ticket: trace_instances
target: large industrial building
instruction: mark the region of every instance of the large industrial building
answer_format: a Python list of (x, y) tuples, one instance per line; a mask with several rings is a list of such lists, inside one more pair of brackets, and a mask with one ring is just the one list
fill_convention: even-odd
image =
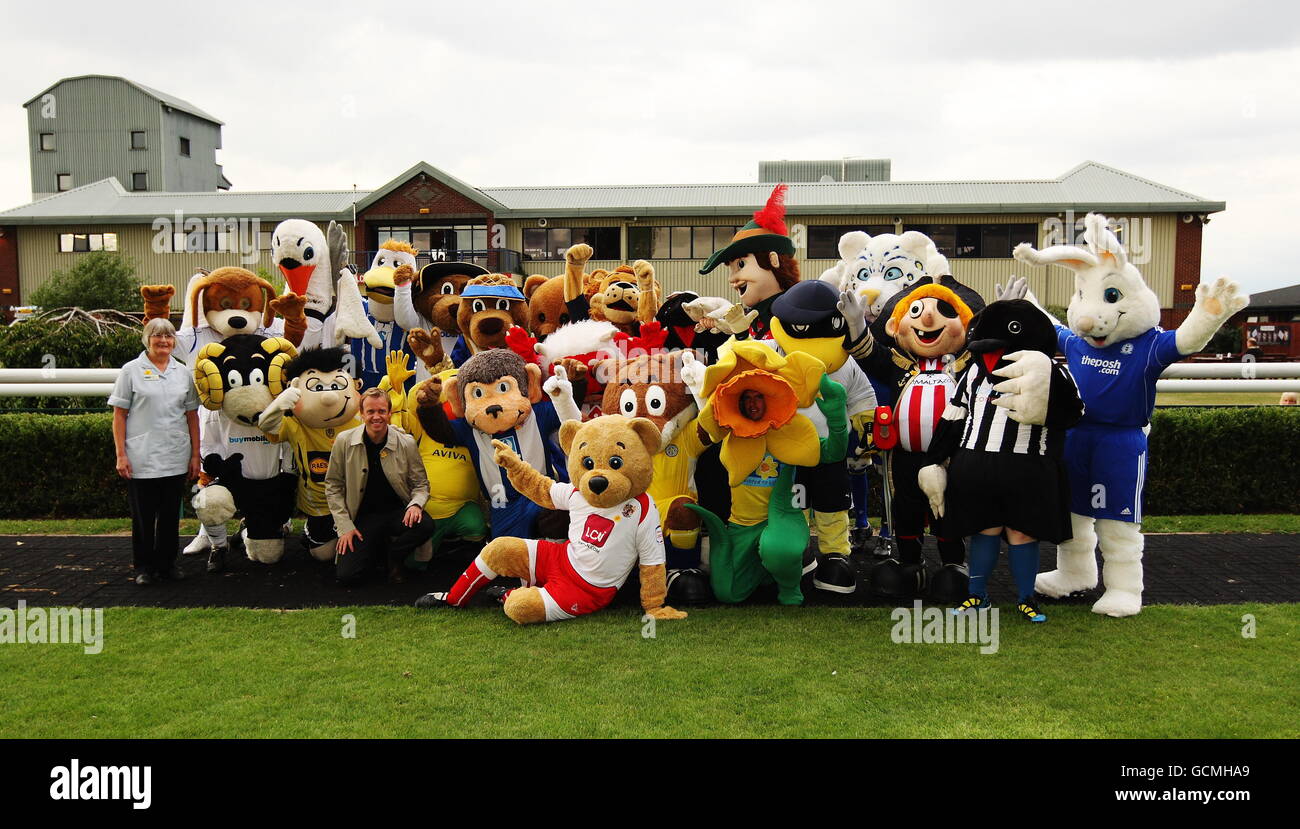
[[(776, 181), (788, 182), (787, 213), (805, 277), (816, 276), (835, 262), (837, 238), (852, 228), (874, 233), (919, 230), (929, 235), (950, 259), (954, 276), (986, 295), (1011, 273), (1027, 276), (1035, 293), (1050, 304), (1066, 305), (1073, 281), (1065, 271), (1029, 268), (1009, 257), (1014, 244), (1025, 240), (1040, 246), (1075, 240), (1084, 213), (1100, 210), (1117, 222), (1133, 259), (1159, 297), (1166, 326), (1181, 319), (1191, 307), (1200, 277), (1202, 226), (1225, 205), (1099, 163), (1084, 162), (1054, 179), (893, 182), (889, 160), (764, 161), (755, 183), (651, 185), (476, 187), (422, 161), (370, 191), (231, 192), (222, 172), (201, 182), (192, 176), (162, 190), (126, 185), (109, 152), (98, 169), (88, 160), (103, 142), (129, 143), (138, 117), (100, 128), (94, 141), (66, 139), (37, 115), (29, 118), (35, 147), (52, 131), (54, 148), (71, 153), (61, 165), (92, 182), (73, 179), (71, 188), (0, 213), (0, 305), (15, 306), (55, 270), (68, 268), (86, 250), (113, 249), (135, 259), (142, 282), (184, 285), (195, 268), (237, 264), (271, 272), (270, 237), (276, 224), (287, 217), (339, 223), (348, 230), (360, 267), (385, 238), (408, 240), (427, 259), (473, 259), (495, 270), (554, 275), (562, 271), (564, 249), (583, 240), (596, 249), (591, 267), (609, 267), (640, 258), (651, 260), (665, 289), (728, 295), (722, 274), (698, 275), (703, 261), (763, 204)], [(157, 144), (183, 146), (163, 115), (185, 111), (197, 122), (216, 125), (215, 146), (220, 143), (220, 122), (171, 97), (119, 78), (160, 109)], [(51, 176), (42, 150), (33, 149), (33, 193)], [(160, 174), (136, 183), (169, 182), (165, 160)], [(29, 113), (41, 104), (40, 94), (28, 103)], [(191, 159), (198, 144), (190, 132)]]

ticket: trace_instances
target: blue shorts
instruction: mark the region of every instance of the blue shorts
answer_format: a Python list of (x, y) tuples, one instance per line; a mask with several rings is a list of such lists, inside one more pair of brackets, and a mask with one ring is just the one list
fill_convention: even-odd
[(1064, 453), (1069, 479), (1072, 513), (1095, 518), (1137, 523), (1142, 522), (1142, 495), (1147, 465), (1147, 438), (1141, 427), (1122, 427), (1091, 425), (1079, 425), (1069, 430), (1066, 436)]

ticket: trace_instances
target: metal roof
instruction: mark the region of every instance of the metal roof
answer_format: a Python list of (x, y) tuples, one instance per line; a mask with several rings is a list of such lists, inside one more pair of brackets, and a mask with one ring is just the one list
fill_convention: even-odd
[(1246, 310), (1282, 307), (1293, 307), (1300, 306), (1300, 284), (1252, 294), (1249, 305)]
[[(62, 224), (80, 222), (146, 223), (179, 210), (194, 216), (329, 219), (350, 220), (354, 199), (359, 211), (420, 172), (426, 173), (491, 209), (497, 218), (746, 215), (764, 204), (771, 191), (771, 183), (577, 186), (474, 188), (422, 161), (377, 191), (127, 193), (115, 179), (107, 179), (0, 213), (0, 224)], [(1084, 162), (1057, 179), (911, 182), (794, 183), (789, 186), (786, 203), (790, 214), (852, 214), (1053, 213), (1062, 211), (1219, 212), (1227, 206), (1094, 162)]]
[[(839, 182), (790, 184), (785, 203), (790, 213), (1036, 213), (1066, 210), (1136, 210), (1146, 212), (1218, 212), (1227, 206), (1094, 162), (1084, 162), (1057, 179), (1021, 180)], [(508, 217), (534, 217), (550, 215), (698, 215), (747, 213), (763, 205), (771, 191), (771, 183), (563, 187), (525, 187), (481, 188), (509, 208)]]
[(90, 74), (61, 79), (34, 96), (23, 104), (24, 107), (29, 106), (50, 91), (67, 82), (85, 79), (104, 79), (121, 81), (138, 89), (145, 94), (174, 109), (180, 110), (213, 123), (224, 126), (224, 122), (207, 113), (187, 101), (120, 76), (116, 76), (96, 74)]
[(170, 217), (178, 210), (189, 216), (275, 219), (284, 218), (303, 218), (315, 220), (350, 218), (353, 199), (365, 194), (350, 190), (306, 192), (126, 192), (116, 178), (107, 179), (50, 196), (24, 206), (0, 212), (0, 224), (148, 223), (159, 217)]

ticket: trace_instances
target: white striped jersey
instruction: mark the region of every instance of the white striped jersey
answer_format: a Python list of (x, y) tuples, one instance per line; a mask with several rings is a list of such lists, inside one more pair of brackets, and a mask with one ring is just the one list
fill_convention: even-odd
[(900, 391), (895, 408), (895, 421), (899, 430), (900, 449), (912, 452), (924, 452), (928, 450), (941, 416), (956, 387), (953, 377), (945, 370), (942, 358), (917, 358), (917, 374), (909, 380)]
[[(993, 404), (1000, 395), (992, 387), (1004, 379), (990, 376), (977, 359), (957, 378), (957, 388), (949, 405), (966, 407), (967, 414), (960, 442), (961, 448), (990, 452), (1004, 452), (1060, 458), (1067, 429), (1021, 423), (1009, 417), (1008, 409)], [(1064, 374), (1073, 389), (1073, 380), (1062, 364), (1053, 363), (1053, 372)]]

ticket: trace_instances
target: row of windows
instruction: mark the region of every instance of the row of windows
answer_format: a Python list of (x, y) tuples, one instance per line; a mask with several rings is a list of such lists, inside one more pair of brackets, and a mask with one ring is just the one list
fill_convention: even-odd
[[(1012, 248), (1021, 241), (1037, 244), (1037, 226), (1032, 224), (1002, 225), (975, 225), (913, 225), (905, 228), (922, 232), (934, 240), (939, 251), (950, 258), (1010, 258)], [(730, 243), (735, 227), (628, 227), (628, 259), (703, 259)], [(532, 228), (524, 230), (524, 260), (563, 260), (565, 251), (573, 244), (586, 243), (594, 247), (593, 259), (620, 259), (618, 228)], [(392, 238), (412, 244), (418, 251), (447, 250), (487, 250), (486, 227), (469, 226), (435, 229), (378, 227), (379, 240)], [(838, 259), (837, 241), (844, 233), (862, 229), (872, 236), (893, 231), (893, 225), (808, 227), (808, 259)], [(217, 230), (204, 232), (174, 232), (170, 250), (174, 252), (231, 252), (231, 232)], [(117, 250), (117, 233), (59, 235), (59, 251)], [(273, 230), (259, 230), (259, 249), (270, 250)]]
[(59, 252), (80, 252), (104, 250), (117, 251), (117, 233), (101, 233), (71, 234), (59, 234), (58, 248)]
[[(130, 131), (130, 150), (147, 150), (147, 135), (145, 131)], [(39, 147), (41, 151), (50, 152), (56, 150), (55, 133), (39, 133)], [(178, 147), (180, 155), (187, 157), (191, 156), (190, 145), (190, 139), (183, 137), (178, 137), (179, 143)]]
[(861, 230), (873, 237), (883, 233), (894, 233), (895, 225), (867, 225), (837, 226), (823, 225), (807, 227), (807, 257), (813, 259), (839, 259), (838, 244), (841, 237), (849, 232)]
[(488, 249), (486, 225), (462, 225), (420, 226), (381, 226), (376, 229), (377, 238), (380, 243), (388, 239), (404, 242), (409, 244), (420, 252), (445, 251), (449, 252), (472, 251), (484, 251)]
[(620, 259), (620, 233), (618, 227), (598, 227), (594, 228), (528, 228), (523, 230), (522, 255), (524, 260), (538, 261), (545, 260), (563, 260), (568, 247), (584, 243), (593, 247), (593, 259)]
[[(131, 190), (136, 191), (148, 191), (148, 180), (146, 172), (133, 172), (131, 175)], [(74, 185), (72, 173), (60, 173), (56, 175), (56, 192), (64, 192), (72, 189)]]
[(657, 260), (672, 259), (706, 259), (715, 251), (729, 245), (736, 230), (734, 226), (722, 227), (705, 226), (697, 227), (672, 226), (668, 227), (628, 227), (628, 258)]
[[(912, 230), (919, 231), (932, 239), (940, 253), (950, 258), (1010, 258), (1012, 249), (1021, 242), (1037, 243), (1037, 224), (920, 224), (904, 226), (904, 232)], [(895, 225), (808, 226), (808, 259), (839, 259), (838, 242), (843, 234), (860, 229), (872, 236), (895, 232)]]
[(905, 230), (916, 230), (930, 237), (934, 242), (940, 253), (949, 258), (1010, 258), (1012, 250), (1020, 242), (1038, 243), (1038, 226), (1034, 224), (937, 224), (933, 225), (906, 225)]

